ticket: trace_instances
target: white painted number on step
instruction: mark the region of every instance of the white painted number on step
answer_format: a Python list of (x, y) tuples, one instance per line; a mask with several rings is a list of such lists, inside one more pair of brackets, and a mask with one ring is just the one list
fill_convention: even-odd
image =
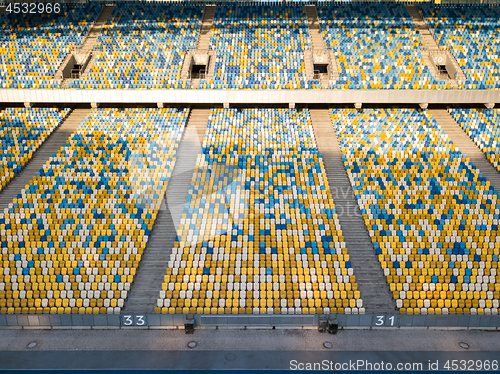
[(145, 316), (143, 315), (136, 315), (135, 318), (135, 325), (138, 326), (144, 326), (146, 323)]
[(126, 326), (131, 326), (133, 323), (133, 319), (131, 315), (124, 315), (123, 318), (123, 325)]
[(144, 315), (123, 315), (122, 318), (122, 325), (125, 326), (147, 326), (147, 317)]
[(395, 316), (377, 315), (379, 316), (375, 316), (373, 324), (375, 326), (395, 326), (396, 319)]

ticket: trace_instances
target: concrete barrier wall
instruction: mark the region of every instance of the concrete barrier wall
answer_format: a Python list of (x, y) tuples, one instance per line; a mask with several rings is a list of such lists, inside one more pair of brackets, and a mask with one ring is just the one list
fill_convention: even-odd
[[(0, 315), (0, 329), (11, 328), (116, 328), (183, 328), (187, 315), (158, 315), (136, 314), (106, 315), (54, 315)], [(500, 316), (496, 315), (400, 315), (394, 314), (337, 315), (329, 317), (336, 319), (340, 328), (361, 328), (365, 329), (378, 328), (430, 328), (489, 329), (500, 330)], [(195, 328), (210, 328), (233, 329), (256, 328), (307, 328), (314, 329), (318, 327), (320, 320), (328, 317), (317, 315), (193, 315)]]

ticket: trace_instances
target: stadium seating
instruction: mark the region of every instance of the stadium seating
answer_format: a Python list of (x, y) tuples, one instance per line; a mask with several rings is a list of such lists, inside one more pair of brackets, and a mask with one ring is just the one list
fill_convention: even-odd
[(327, 48), (335, 50), (338, 54), (337, 62), (339, 71), (339, 80), (334, 82), (332, 88), (347, 89), (433, 89), (452, 88), (447, 82), (435, 80), (423, 59), (421, 52), (423, 45), (419, 35), (412, 22), (411, 18), (402, 4), (388, 3), (361, 3), (353, 4), (323, 3), (317, 5), (319, 19), (324, 40)]
[(485, 154), (488, 160), (500, 171), (500, 111), (497, 109), (451, 109), (450, 113), (476, 144)]
[(308, 83), (305, 74), (304, 49), (310, 45), (306, 16), (303, 6), (274, 4), (272, 6), (255, 3), (222, 3), (216, 8), (210, 44), (210, 48), (218, 51), (213, 79), (201, 81), (200, 88), (227, 89), (289, 89), (314, 88), (317, 81)]
[(241, 314), (267, 314), (362, 313), (364, 309), (330, 192), (321, 158), (316, 147), (308, 110), (270, 109), (212, 109), (201, 153), (198, 158), (181, 221), (156, 308), (156, 313)]
[(187, 3), (159, 3), (131, 2), (116, 6), (108, 21), (104, 31), (99, 37), (95, 47), (99, 52), (88, 74), (81, 79), (76, 80), (71, 83), (70, 88), (91, 88), (95, 89), (108, 88), (118, 89), (123, 88), (187, 88), (190, 81), (181, 79), (181, 72), (183, 60), (187, 50), (195, 48), (202, 17), (203, 4)]
[[(188, 50), (195, 48), (201, 23), (203, 4), (180, 2), (159, 3), (133, 2), (116, 6), (95, 46), (95, 57), (88, 73), (70, 83), (70, 88), (93, 89), (189, 88), (190, 81), (181, 77), (182, 64)], [(214, 89), (302, 89), (320, 88), (319, 80), (307, 80), (305, 71), (304, 50), (312, 47), (303, 4), (277, 4), (218, 2), (209, 47), (217, 51), (215, 70), (212, 79), (202, 79), (198, 87)], [(324, 2), (316, 4), (326, 48), (336, 50), (339, 79), (332, 83), (331, 89), (450, 89), (448, 81), (436, 80), (424, 62), (421, 51), (423, 44), (403, 4), (378, 3), (338, 4)], [(36, 14), (18, 15), (5, 13), (0, 19), (2, 30), (0, 37), (0, 88), (59, 88), (59, 82), (53, 77), (68, 52), (79, 48), (104, 4), (92, 2), (84, 5), (64, 5), (60, 14)], [(459, 87), (469, 89), (498, 89), (500, 85), (498, 34), (500, 10), (489, 6), (438, 6), (429, 3), (418, 5), (438, 44), (451, 49), (467, 78)]]
[(73, 5), (69, 9), (66, 4), (60, 4), (62, 13), (56, 14), (41, 13), (29, 14), (4, 13), (0, 18), (0, 26), (3, 30), (0, 34), (0, 88), (58, 88), (59, 84), (54, 75), (68, 53), (79, 48), (103, 6), (99, 4), (92, 3), (83, 5)]
[(419, 7), (427, 24), (437, 42), (441, 46), (449, 48), (457, 60), (467, 78), (463, 85), (464, 89), (500, 89), (500, 69), (498, 69), (500, 48), (500, 36), (499, 32), (500, 24), (500, 8), (487, 6), (464, 6), (456, 5), (436, 6), (422, 3)]
[(123, 305), (148, 239), (176, 159), (176, 152), (189, 110), (167, 109), (94, 109), (83, 121), (67, 142), (47, 163), (0, 216), (0, 239), (2, 254), (0, 265), (0, 313), (117, 313)]
[(59, 125), (69, 113), (69, 109), (60, 110), (55, 108), (35, 108), (31, 109), (19, 108), (8, 108), (0, 111), (0, 190), (1, 191), (12, 178), (21, 171), (23, 167), (31, 158), (38, 148), (45, 140)]
[(331, 117), (342, 148), (344, 163), (381, 265), (400, 312), (411, 314), (437, 314), (458, 313), (497, 314), (500, 295), (500, 275), (498, 271), (498, 257), (500, 249), (499, 220), (500, 206), (498, 194), (478, 171), (469, 159), (464, 157), (427, 111), (408, 109), (366, 109), (361, 111), (346, 109), (331, 109)]

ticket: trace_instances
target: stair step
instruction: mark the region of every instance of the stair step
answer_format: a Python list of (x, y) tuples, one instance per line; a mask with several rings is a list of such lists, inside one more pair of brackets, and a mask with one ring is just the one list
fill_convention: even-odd
[(212, 5), (205, 5), (200, 29), (196, 46), (196, 49), (203, 49), (208, 50), (210, 42), (211, 35), (216, 6)]
[[(193, 109), (190, 114), (180, 143), (176, 154), (177, 158), (172, 175), (167, 187), (166, 194), (157, 216), (156, 220), (130, 292), (124, 306), (124, 311), (131, 312), (154, 312), (168, 264), (182, 214), (196, 164), (197, 157), (201, 152), (200, 134), (205, 133), (210, 111)], [(198, 119), (196, 125), (191, 122), (191, 117)], [(205, 120), (200, 119), (204, 116)]]
[[(94, 45), (102, 31), (104, 26), (112, 12), (115, 6), (105, 6), (101, 12), (99, 16), (92, 27), (89, 31), (82, 44), (76, 53), (81, 54), (89, 54), (93, 49)], [(68, 53), (63, 61), (54, 75), (54, 79), (62, 79), (62, 72), (66, 67), (68, 63), (72, 53)], [(87, 64), (81, 76), (86, 76), (90, 70), (94, 63), (96, 56), (95, 54), (92, 54), (90, 60)], [(62, 81), (61, 88), (69, 88), (70, 84), (73, 80), (72, 78), (67, 78)]]
[(474, 164), (487, 179), (496, 190), (500, 190), (500, 174), (493, 164), (489, 162), (484, 154), (480, 149), (455, 120), (452, 116), (445, 108), (441, 110), (429, 110), (429, 113), (433, 116), (450, 139), (466, 157), (473, 161)]
[(0, 211), (7, 207), (12, 201), (25, 187), (29, 183), (42, 167), (65, 143), (88, 113), (89, 109), (76, 109), (72, 111), (35, 152), (32, 157), (19, 173), (10, 181), (0, 193)]
[(80, 48), (80, 51), (88, 51), (92, 50), (97, 39), (101, 33), (104, 26), (112, 12), (115, 6), (105, 6), (89, 32), (87, 37), (84, 42)]
[[(367, 312), (383, 309), (394, 310), (395, 306), (373, 246), (360, 211), (357, 201), (342, 160), (342, 154), (328, 110), (310, 110), (310, 115), (318, 149), (324, 165), (330, 187), (333, 191), (332, 195), (339, 219), (343, 235), (359, 289)], [(335, 189), (343, 188), (340, 195)], [(349, 214), (342, 214), (342, 212), (352, 212)]]
[[(423, 46), (425, 46), (429, 49), (437, 50), (439, 47), (428, 27), (421, 15), (417, 7), (413, 5), (405, 5), (406, 9), (418, 31), (418, 33), (422, 42)], [(431, 72), (434, 78), (438, 80), (442, 80), (440, 77), (440, 73), (436, 67), (427, 51), (422, 51), (422, 56), (425, 63)]]

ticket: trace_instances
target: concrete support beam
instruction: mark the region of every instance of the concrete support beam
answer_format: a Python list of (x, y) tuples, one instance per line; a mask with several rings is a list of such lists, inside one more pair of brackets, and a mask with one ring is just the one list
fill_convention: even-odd
[(432, 105), (474, 104), (484, 107), (484, 103), (500, 103), (500, 90), (378, 90), (374, 89), (358, 90), (253, 90), (245, 89), (241, 90), (177, 89), (151, 89), (145, 90), (121, 89), (0, 89), (0, 103), (21, 103), (28, 102), (48, 104), (96, 103), (107, 104), (121, 103), (126, 104), (151, 104), (156, 105), (159, 101), (169, 105), (178, 104), (206, 104), (215, 105), (225, 103), (236, 104), (277, 104), (286, 105), (290, 103), (303, 104), (320, 104), (329, 105), (333, 103), (351, 105), (355, 103), (372, 104), (399, 104), (417, 105), (421, 103), (428, 103)]

